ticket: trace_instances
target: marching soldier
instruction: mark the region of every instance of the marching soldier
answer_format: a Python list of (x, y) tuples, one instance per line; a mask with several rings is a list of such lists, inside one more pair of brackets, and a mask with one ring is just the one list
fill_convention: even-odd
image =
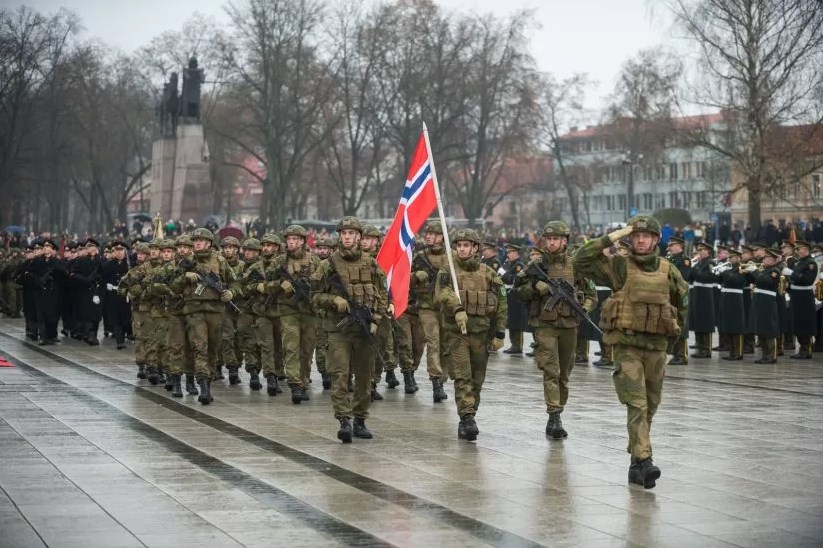
[[(88, 297), (89, 287), (84, 287), (70, 276), (75, 267), (76, 262), (86, 256), (85, 248), (75, 241), (70, 241), (65, 246), (63, 257), (69, 276), (65, 286), (65, 296), (62, 300), (61, 318), (63, 327), (61, 332), (65, 337), (77, 340), (82, 340), (79, 309), (84, 304), (82, 301), (84, 296)], [(95, 332), (94, 338), (98, 337)]]
[(507, 289), (506, 303), (507, 309), (507, 319), (506, 326), (509, 332), (511, 346), (502, 352), (507, 354), (521, 356), (523, 352), (523, 333), (528, 323), (528, 311), (524, 303), (511, 292), (512, 288), (517, 276), (525, 268), (525, 264), (521, 259), (521, 247), (512, 243), (506, 243), (506, 250), (507, 261), (503, 267), (501, 278)]
[[(99, 324), (102, 317), (101, 294), (101, 277), (104, 264), (99, 257), (99, 244), (95, 239), (87, 239), (77, 257), (71, 261), (69, 269), (69, 285), (71, 291), (66, 300), (73, 300), (74, 305), (71, 310), (72, 316), (76, 322), (71, 329), (72, 333), (77, 333), (80, 339), (92, 346), (100, 345), (98, 337)], [(64, 314), (64, 327), (66, 324), (66, 318)]]
[(38, 329), (40, 336), (40, 345), (52, 345), (59, 342), (57, 328), (61, 306), (61, 289), (65, 284), (68, 274), (65, 263), (57, 255), (57, 246), (52, 240), (46, 239), (38, 243), (41, 247), (41, 254), (33, 261), (29, 272), (35, 281), (35, 304), (37, 309)]
[[(363, 253), (358, 246), (362, 233), (362, 225), (356, 217), (347, 216), (340, 220), (337, 227), (339, 238), (338, 249), (319, 265), (312, 278), (314, 285), (313, 302), (316, 308), (326, 310), (325, 322), (329, 340), (328, 361), (327, 366), (333, 380), (331, 396), (335, 417), (341, 423), (336, 437), (344, 443), (351, 443), (353, 437), (368, 439), (374, 437), (365, 424), (371, 399), (370, 390), (377, 331), (381, 319), (387, 312), (388, 305), (385, 276), (374, 259)], [(355, 387), (353, 395), (348, 390), (349, 372), (354, 373)], [(348, 321), (353, 315), (357, 316), (356, 321)]]
[(789, 289), (793, 330), (797, 337), (800, 349), (797, 353), (789, 357), (793, 359), (812, 359), (812, 337), (816, 336), (817, 330), (815, 296), (815, 285), (818, 275), (818, 265), (810, 255), (810, 247), (807, 242), (799, 240), (794, 243), (797, 259), (792, 265), (783, 269), (783, 275), (787, 276), (790, 282)]
[[(390, 300), (389, 305), (389, 313), (382, 318), (378, 327), (373, 378), (370, 396), (373, 401), (383, 401), (383, 396), (377, 391), (377, 386), (381, 379), (385, 367), (388, 381), (389, 363), (395, 363), (392, 333), (392, 322), (393, 306)], [(379, 245), (381, 234), (375, 225), (364, 225), (360, 246), (362, 251), (375, 259), (379, 250)], [(395, 378), (390, 388), (396, 387), (399, 383)]]
[(562, 281), (571, 287), (578, 302), (589, 312), (596, 306), (596, 292), (593, 284), (574, 268), (572, 258), (566, 251), (570, 229), (564, 221), (549, 221), (542, 230), (544, 248), (539, 250), (542, 258), (530, 262), (526, 269), (518, 275), (513, 291), (529, 306), (530, 324), (533, 328), (536, 343), (535, 356), (538, 368), (542, 371), (545, 403), (549, 418), (545, 429), (546, 435), (556, 439), (568, 437), (560, 419), (568, 399), (570, 374), (574, 366), (575, 348), (580, 320), (574, 313), (570, 304), (562, 300), (552, 308), (547, 309), (546, 304), (553, 295), (551, 286), (542, 279), (530, 274), (532, 268), (539, 269), (549, 279)]
[[(322, 385), (324, 390), (330, 390), (332, 385), (331, 375), (327, 371), (328, 334), (323, 319), (326, 313), (326, 310), (316, 310), (317, 320), (315, 326), (315, 360), (318, 371), (321, 375)], [(316, 240), (314, 252), (320, 261), (327, 259), (333, 251), (335, 247), (335, 243), (332, 237), (323, 237)]]
[(128, 244), (120, 240), (111, 241), (112, 259), (102, 264), (100, 271), (100, 280), (101, 290), (105, 290), (103, 301), (103, 313), (108, 319), (109, 326), (116, 343), (116, 348), (120, 350), (125, 348), (125, 336), (131, 322), (130, 308), (126, 300), (117, 293), (118, 287), (121, 279), (129, 271), (130, 266), (126, 258)]
[(149, 260), (150, 248), (146, 242), (135, 243), (136, 259), (137, 264), (130, 269), (121, 279), (118, 288), (118, 294), (130, 304), (132, 320), (132, 331), (134, 335), (135, 361), (138, 368), (137, 379), (147, 379), (146, 367), (151, 363), (148, 351), (148, 335), (149, 331), (148, 318), (150, 311), (150, 305), (148, 300), (144, 301), (142, 297), (144, 289), (142, 283), (152, 265)]
[[(221, 359), (216, 371), (215, 380), (225, 379), (221, 367), (225, 365), (229, 374), (230, 385), (236, 384), (240, 381), (237, 374), (242, 358), (242, 352), (240, 346), (239, 318), (241, 314), (239, 308), (226, 304), (223, 316), (221, 330), (222, 337), (221, 350)], [(234, 237), (229, 236), (222, 239), (220, 247), (223, 256), (234, 274), (235, 279), (240, 280), (246, 263), (239, 258), (240, 248), (240, 242)], [(241, 295), (235, 295), (235, 301), (238, 301)]]
[(277, 300), (278, 314), (280, 320), (286, 379), (291, 391), (291, 400), (294, 405), (309, 400), (308, 387), (311, 370), (311, 360), (315, 342), (315, 319), (311, 306), (310, 279), (320, 262), (318, 258), (306, 250), (307, 231), (301, 225), (289, 225), (284, 232), (286, 252), (275, 260), (266, 275), (273, 280), (267, 283), (267, 293), (273, 295)]
[(777, 265), (780, 254), (773, 250), (764, 248), (762, 269), (758, 269), (756, 265), (751, 265), (746, 268), (746, 276), (748, 281), (754, 285), (751, 313), (748, 319), (749, 331), (758, 336), (762, 349), (762, 358), (754, 363), (771, 364), (777, 363), (777, 339), (781, 334), (778, 316), (778, 299), (784, 299), (779, 293), (781, 270)]
[(604, 341), (615, 345), (614, 355), (615, 371), (612, 377), (619, 401), (627, 406), (628, 452), (632, 455), (627, 481), (648, 488), (654, 487), (661, 473), (659, 468), (653, 463), (650, 430), (652, 419), (660, 405), (665, 371), (667, 338), (677, 336), (684, 322), (688, 301), (687, 287), (678, 270), (666, 260), (659, 257), (658, 248), (660, 225), (654, 217), (638, 216), (630, 220), (627, 226), (599, 239), (588, 242), (575, 256), (575, 265), (585, 270), (587, 264), (598, 260), (603, 248), (623, 237), (630, 236), (632, 254), (625, 258), (615, 258), (611, 264), (615, 291), (603, 306), (600, 325), (604, 330)]
[(718, 274), (718, 280), (721, 286), (720, 307), (720, 321), (718, 325), (719, 331), (727, 336), (729, 355), (722, 358), (728, 361), (738, 361), (743, 359), (743, 335), (747, 330), (747, 319), (744, 304), (744, 288), (749, 285), (746, 275), (740, 268), (740, 252), (731, 248), (728, 252), (728, 262), (731, 266)]
[(688, 327), (695, 333), (696, 343), (696, 352), (691, 357), (700, 359), (711, 358), (712, 344), (712, 334), (715, 330), (715, 317), (714, 294), (716, 277), (712, 271), (711, 259), (714, 249), (708, 244), (702, 242), (697, 245), (698, 255), (698, 261), (692, 265), (692, 270), (689, 280), (690, 288)]
[(37, 286), (35, 278), (31, 273), (32, 266), (39, 253), (31, 243), (26, 248), (24, 254), (24, 259), (17, 267), (13, 275), (13, 279), (22, 289), (22, 295), (23, 313), (25, 320), (25, 326), (26, 338), (35, 341), (39, 339), (39, 323), (37, 317), (37, 311), (35, 301)]
[(15, 275), (19, 267), (24, 261), (21, 251), (16, 248), (12, 248), (7, 256), (2, 268), (2, 273), (0, 273), (0, 280), (3, 288), (2, 297), (6, 307), (6, 315), (11, 318), (19, 318), (22, 306), (21, 301), (21, 287), (15, 280)]
[(496, 351), (503, 346), (505, 333), (500, 329), (490, 336), (489, 331), (492, 325), (502, 326), (507, 314), (505, 289), (497, 272), (476, 258), (480, 238), (473, 229), (460, 229), (455, 236), (455, 273), (459, 294), (455, 294), (449, 269), (442, 266), (438, 274), (435, 296), (435, 302), (441, 306), (444, 328), (444, 346), (449, 358), (454, 380), (455, 400), (460, 421), (458, 427), (458, 438), (473, 442), (479, 433), (475, 418), (480, 402), (480, 395), (485, 378), (489, 354), (488, 350), (489, 344)]
[[(259, 371), (261, 360), (259, 347), (256, 339), (255, 326), (256, 318), (252, 310), (254, 300), (249, 293), (244, 281), (249, 268), (259, 260), (261, 244), (257, 238), (248, 238), (242, 243), (243, 262), (244, 266), (238, 277), (242, 282), (240, 294), (235, 298), (235, 302), (242, 312), (237, 319), (237, 330), (238, 352), (247, 370), (253, 369)], [(240, 361), (235, 368), (229, 366), (229, 384), (234, 385), (240, 383), (239, 371)]]

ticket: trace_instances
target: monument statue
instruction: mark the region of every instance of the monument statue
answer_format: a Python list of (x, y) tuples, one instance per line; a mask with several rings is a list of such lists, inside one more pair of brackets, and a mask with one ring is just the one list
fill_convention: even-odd
[(184, 119), (184, 123), (200, 123), (201, 86), (204, 79), (204, 74), (203, 69), (198, 68), (198, 62), (195, 56), (192, 56), (189, 61), (188, 67), (183, 70), (182, 100), (180, 106), (180, 114)]
[(160, 117), (160, 133), (162, 137), (174, 137), (176, 134), (176, 130), (178, 119), (179, 106), (178, 89), (178, 74), (174, 71), (171, 75), (168, 83), (164, 83), (162, 96), (160, 104), (157, 109)]

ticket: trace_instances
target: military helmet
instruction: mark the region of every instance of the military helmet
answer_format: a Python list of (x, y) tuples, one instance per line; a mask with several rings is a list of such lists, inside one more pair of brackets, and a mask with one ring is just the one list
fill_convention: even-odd
[(563, 236), (568, 237), (570, 234), (570, 230), (568, 226), (565, 222), (561, 221), (549, 221), (543, 228), (542, 232), (542, 236)]
[[(148, 245), (150, 249), (152, 248), (159, 249), (162, 241), (161, 239), (155, 238), (155, 239), (151, 241)], [(105, 247), (107, 250), (112, 248), (111, 247), (111, 243), (107, 243)]]
[(184, 234), (179, 236), (175, 239), (176, 246), (186, 246), (193, 247), (193, 241), (189, 235)]
[(209, 229), (205, 228), (197, 228), (192, 232), (191, 237), (193, 241), (197, 239), (205, 239), (213, 243), (214, 241), (214, 235)]
[(305, 228), (299, 225), (289, 225), (283, 232), (284, 238), (290, 236), (298, 236), (303, 238), (307, 238), (308, 234)]
[(234, 246), (239, 248), (240, 246), (241, 248), (240, 243), (238, 239), (232, 236), (228, 236), (224, 238), (223, 238), (220, 243), (221, 247)]
[(465, 228), (457, 230), (453, 239), (455, 243), (459, 241), (468, 241), (478, 246), (482, 240), (476, 231), (472, 229)]
[(171, 238), (167, 238), (160, 241), (160, 246), (159, 244), (160, 249), (175, 249), (176, 245), (175, 241)]
[(146, 242), (138, 242), (134, 245), (134, 249), (136, 253), (142, 253), (146, 254), (149, 253), (149, 244)]
[(335, 248), (336, 244), (333, 238), (329, 237), (321, 237), (316, 240), (315, 245), (317, 247), (322, 247)]
[(282, 247), (282, 242), (278, 235), (274, 233), (266, 233), (260, 240), (260, 244), (274, 244)]
[(363, 233), (363, 229), (359, 219), (353, 216), (346, 216), (341, 218), (336, 227), (337, 232), (340, 232), (345, 229), (351, 229), (356, 230), (362, 234)]
[(241, 248), (246, 249), (260, 251), (261, 247), (261, 243), (258, 239), (254, 238), (247, 238), (243, 243)]
[(659, 222), (655, 217), (643, 215), (639, 215), (632, 218), (628, 221), (628, 225), (633, 228), (632, 233), (639, 232), (645, 232), (650, 233), (656, 236), (660, 236), (661, 227)]
[(424, 230), (424, 232), (429, 232), (437, 234), (443, 234), (443, 230), (442, 223), (438, 220), (431, 220), (426, 223)]
[(379, 229), (375, 226), (370, 224), (362, 226), (362, 236), (379, 237), (383, 236), (382, 235)]

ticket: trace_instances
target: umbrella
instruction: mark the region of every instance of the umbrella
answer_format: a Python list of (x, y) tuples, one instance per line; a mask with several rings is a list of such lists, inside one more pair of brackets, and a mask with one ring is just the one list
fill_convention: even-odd
[(227, 237), (234, 237), (242, 241), (243, 237), (243, 232), (239, 228), (233, 227), (223, 227), (218, 233), (221, 240)]
[(8, 233), (15, 233), (20, 234), (25, 233), (25, 228), (21, 226), (15, 225), (10, 225), (5, 228), (5, 232)]

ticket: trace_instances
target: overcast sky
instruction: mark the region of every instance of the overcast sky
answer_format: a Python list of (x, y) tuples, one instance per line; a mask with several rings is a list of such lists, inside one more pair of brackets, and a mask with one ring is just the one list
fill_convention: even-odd
[[(532, 50), (540, 68), (563, 78), (575, 72), (585, 72), (600, 84), (587, 101), (589, 108), (601, 107), (603, 97), (609, 93), (622, 62), (642, 48), (666, 42), (670, 24), (661, 1), (651, 0), (435, 0), (447, 10), (471, 10), (475, 12), (491, 12), (503, 15), (522, 8), (534, 8), (539, 28), (532, 33)], [(0, 0), (1, 5), (27, 5), (44, 12), (50, 12), (64, 6), (80, 14), (88, 36), (97, 36), (107, 43), (129, 52), (148, 42), (151, 38), (167, 30), (177, 30), (194, 11), (225, 20), (222, 8), (226, 0), (134, 0), (130, 1), (96, 0)]]

